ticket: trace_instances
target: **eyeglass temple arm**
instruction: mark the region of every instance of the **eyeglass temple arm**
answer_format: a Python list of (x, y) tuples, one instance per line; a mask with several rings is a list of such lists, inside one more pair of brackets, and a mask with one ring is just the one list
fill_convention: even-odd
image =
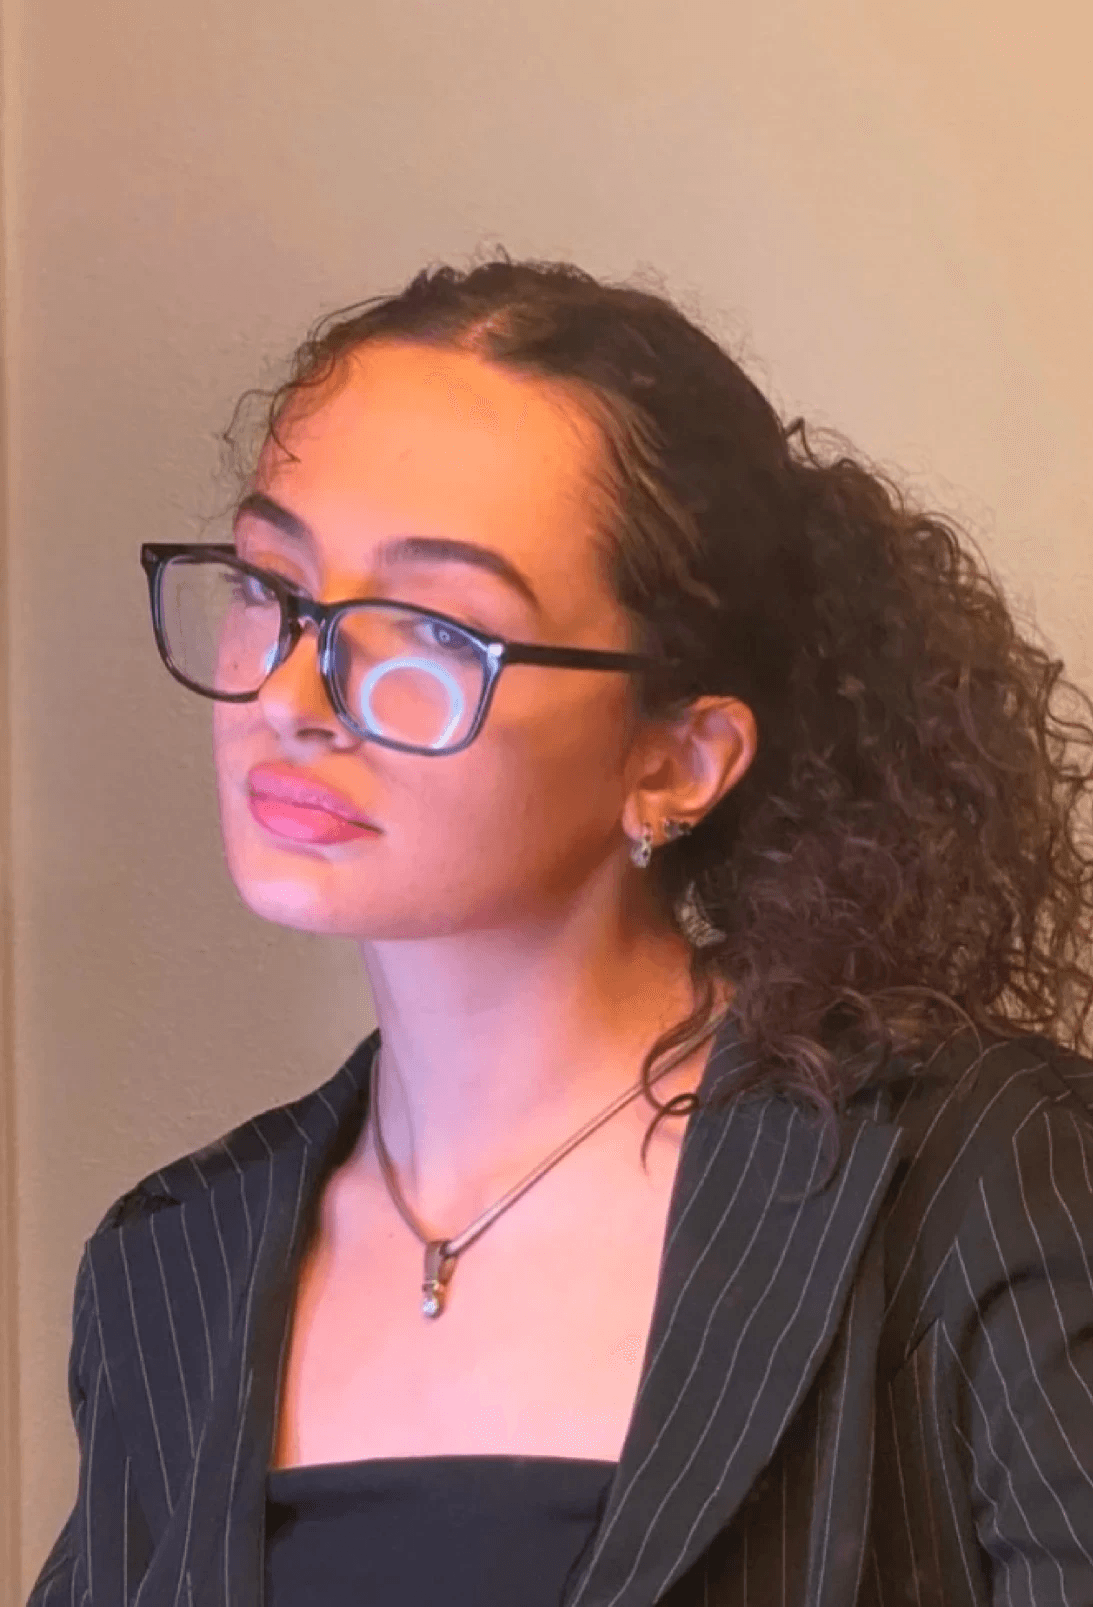
[(568, 667), (576, 669), (636, 669), (655, 662), (646, 656), (603, 650), (542, 646), (536, 644), (506, 643), (504, 657), (506, 663), (538, 664), (553, 667)]

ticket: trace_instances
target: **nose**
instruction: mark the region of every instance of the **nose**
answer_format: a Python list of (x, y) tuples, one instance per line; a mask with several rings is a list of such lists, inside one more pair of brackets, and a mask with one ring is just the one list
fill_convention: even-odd
[(299, 635), (284, 660), (271, 671), (259, 691), (257, 701), (264, 717), (282, 740), (288, 741), (303, 734), (319, 732), (337, 739), (344, 746), (356, 745), (358, 738), (343, 725), (336, 712), (319, 667), (318, 630), (312, 621), (301, 621)]

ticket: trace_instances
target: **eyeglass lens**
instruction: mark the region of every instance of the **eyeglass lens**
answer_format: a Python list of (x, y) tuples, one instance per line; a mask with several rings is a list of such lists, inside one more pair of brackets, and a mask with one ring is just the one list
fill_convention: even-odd
[[(372, 733), (396, 742), (436, 750), (458, 745), (469, 731), (484, 688), (486, 673), (483, 651), (475, 641), (443, 621), (389, 604), (349, 610), (338, 621), (333, 640), (332, 671), (340, 696), (362, 735)], [(256, 693), (276, 664), (282, 626), (280, 601), (260, 580), (222, 561), (170, 560), (162, 576), (162, 623), (170, 661), (186, 680), (214, 695)]]

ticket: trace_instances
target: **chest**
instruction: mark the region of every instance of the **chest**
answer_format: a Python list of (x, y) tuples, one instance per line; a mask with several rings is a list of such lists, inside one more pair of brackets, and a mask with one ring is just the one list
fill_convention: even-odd
[(279, 1397), (274, 1466), (423, 1455), (498, 1454), (617, 1459), (630, 1422), (656, 1297), (679, 1147), (679, 1133), (651, 1151), (648, 1173), (640, 1168), (636, 1146), (620, 1142), (557, 1168), (494, 1222), (457, 1260), (442, 1316), (430, 1319), (421, 1312), (424, 1251), (379, 1186), (332, 1182), (296, 1287)]

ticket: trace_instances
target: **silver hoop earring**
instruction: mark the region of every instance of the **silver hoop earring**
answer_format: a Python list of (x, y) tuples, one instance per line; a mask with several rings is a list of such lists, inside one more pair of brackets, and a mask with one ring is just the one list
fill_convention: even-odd
[(653, 832), (652, 827), (647, 824), (643, 824), (640, 839), (632, 845), (630, 855), (632, 862), (640, 869), (644, 869), (649, 865), (652, 855)]

